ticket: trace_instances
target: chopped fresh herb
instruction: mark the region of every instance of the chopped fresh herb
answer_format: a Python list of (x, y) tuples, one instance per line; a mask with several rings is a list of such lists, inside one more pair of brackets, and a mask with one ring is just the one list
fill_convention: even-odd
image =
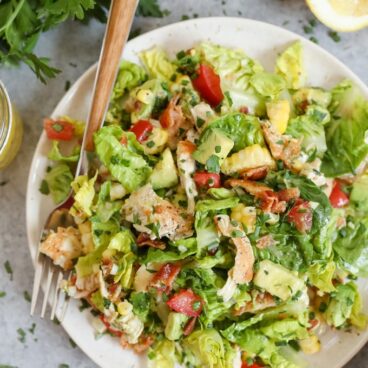
[(324, 312), (325, 312), (327, 308), (327, 304), (323, 302), (322, 302), (319, 307), (319, 311), (323, 313)]
[(84, 310), (89, 308), (90, 306), (88, 302), (84, 299), (81, 299), (81, 303), (78, 309), (79, 309), (80, 313), (81, 312)]
[(224, 94), (228, 103), (231, 108), (233, 104), (233, 101), (230, 95), (229, 91), (226, 91)]
[(55, 317), (53, 320), (53, 323), (56, 325), (60, 325), (60, 321)]
[(25, 331), (21, 328), (18, 328), (17, 331), (18, 335), (18, 339), (21, 343), (25, 343), (26, 335)]
[(244, 233), (242, 231), (238, 230), (233, 230), (231, 233), (231, 237), (236, 238), (245, 236), (244, 235)]
[(9, 275), (11, 282), (13, 279), (13, 271), (10, 263), (8, 260), (4, 262), (4, 267), (6, 271)]
[(0, 364), (0, 368), (17, 368), (19, 367), (8, 365)]
[(0, 291), (0, 298), (2, 298), (6, 296), (6, 292), (4, 291)]
[(199, 301), (195, 301), (194, 303), (193, 301), (192, 307), (194, 311), (195, 311), (199, 310), (201, 306), (201, 302)]
[(211, 155), (207, 161), (206, 164), (207, 171), (217, 173), (221, 172), (220, 171), (219, 157), (215, 155)]
[(289, 24), (289, 20), (285, 20), (282, 24), (284, 26), (288, 25)]
[(298, 352), (299, 350), (300, 352), (300, 347), (298, 341), (294, 340), (292, 340), (288, 342), (289, 346), (294, 349), (294, 350)]
[(193, 13), (193, 18), (198, 18), (198, 14), (197, 13)]
[(157, 1), (158, 0), (140, 0), (138, 4), (137, 11), (136, 15), (146, 17), (152, 17), (161, 18), (169, 14), (170, 13), (166, 10), (162, 10), (159, 5)]
[(147, 147), (151, 148), (155, 146), (155, 143), (152, 141), (150, 141), (146, 143)]
[(36, 323), (32, 323), (31, 327), (27, 330), (32, 334), (34, 334), (36, 326)]
[(335, 42), (340, 42), (341, 40), (341, 38), (339, 34), (335, 31), (329, 30), (328, 33), (329, 37)]
[(40, 185), (39, 190), (42, 194), (47, 195), (50, 193), (49, 185), (48, 184), (46, 180), (42, 180)]
[(72, 348), (76, 348), (77, 345), (76, 344), (71, 338), (69, 338), (69, 342)]
[(24, 298), (27, 302), (31, 302), (31, 297), (28, 291), (25, 290), (23, 293)]
[(314, 17), (313, 19), (311, 19), (308, 21), (310, 26), (313, 27), (315, 27), (317, 25), (317, 21)]
[(312, 27), (309, 25), (304, 25), (303, 27), (304, 33), (309, 34), (313, 33), (314, 31), (313, 27)]
[(221, 146), (217, 145), (216, 147), (215, 145), (215, 151), (216, 153), (220, 153), (221, 151)]
[(70, 89), (71, 83), (68, 79), (65, 83), (64, 90), (67, 91)]
[(69, 368), (69, 365), (64, 363), (60, 364), (59, 364), (58, 368)]
[(4, 180), (0, 182), (0, 187), (3, 186), (4, 186), (10, 181), (8, 180)]
[(136, 28), (136, 29), (131, 31), (129, 35), (129, 40), (139, 36), (142, 32), (142, 29), (140, 28)]
[(197, 117), (196, 124), (198, 128), (200, 128), (205, 124), (205, 120), (199, 117)]
[(61, 132), (63, 130), (63, 126), (61, 124), (55, 123), (52, 125), (52, 129), (56, 131), (57, 132)]
[(190, 19), (191, 18), (187, 15), (182, 15), (181, 19), (182, 21)]

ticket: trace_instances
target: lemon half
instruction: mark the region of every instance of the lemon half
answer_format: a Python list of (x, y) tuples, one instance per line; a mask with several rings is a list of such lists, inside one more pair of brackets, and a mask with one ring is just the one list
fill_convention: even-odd
[(355, 31), (368, 26), (368, 0), (306, 0), (311, 10), (318, 19), (327, 26), (337, 31), (346, 32)]

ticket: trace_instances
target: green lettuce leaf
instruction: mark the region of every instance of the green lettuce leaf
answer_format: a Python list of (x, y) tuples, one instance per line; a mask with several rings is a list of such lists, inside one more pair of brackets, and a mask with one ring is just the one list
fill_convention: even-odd
[(80, 150), (80, 146), (78, 145), (74, 147), (73, 151), (70, 156), (63, 155), (60, 151), (59, 145), (60, 141), (53, 140), (52, 143), (52, 148), (49, 153), (47, 157), (51, 160), (58, 162), (68, 163), (77, 162), (79, 158)]
[(119, 232), (120, 228), (119, 221), (112, 217), (108, 222), (103, 222), (96, 216), (90, 217), (91, 225), (93, 242), (96, 247), (104, 247), (108, 245), (111, 239), (115, 234)]
[(111, 181), (107, 181), (102, 184), (98, 197), (96, 209), (96, 214), (102, 222), (106, 222), (117, 212), (121, 209), (122, 205), (122, 201), (119, 200), (113, 201), (110, 200)]
[(329, 293), (335, 290), (335, 288), (332, 281), (336, 267), (335, 263), (332, 261), (328, 262), (317, 262), (310, 266), (308, 270), (308, 274), (309, 282), (323, 292)]
[(217, 248), (220, 242), (220, 238), (217, 230), (213, 220), (213, 214), (212, 216), (206, 212), (202, 212), (197, 210), (195, 217), (195, 228), (197, 237), (198, 251), (201, 253), (202, 250), (206, 249), (206, 250), (210, 249)]
[(78, 258), (78, 259), (77, 263), (75, 267), (77, 276), (77, 278), (82, 278), (88, 276), (93, 273), (94, 273), (99, 270), (100, 263), (102, 258), (102, 255), (105, 250), (108, 244), (104, 244), (106, 245), (97, 248), (92, 252), (84, 256)]
[(148, 368), (174, 368), (175, 364), (177, 360), (175, 354), (175, 342), (165, 339), (161, 339), (163, 340), (158, 340), (148, 352)]
[(270, 97), (268, 98), (274, 99), (278, 98), (281, 92), (285, 89), (286, 85), (285, 80), (281, 76), (274, 74), (263, 72), (258, 72), (250, 78), (250, 83), (258, 93), (265, 97)]
[(176, 73), (176, 68), (173, 63), (169, 61), (168, 57), (165, 51), (156, 47), (149, 50), (144, 51), (139, 54), (141, 60), (148, 72), (151, 78), (158, 78), (162, 80), (170, 81), (172, 76)]
[(199, 200), (196, 204), (196, 211), (202, 212), (213, 211), (217, 211), (221, 210), (235, 207), (238, 203), (240, 198), (236, 197), (231, 197), (229, 198), (217, 200), (213, 199), (209, 199)]
[(213, 120), (203, 132), (200, 138), (200, 143), (206, 141), (211, 130), (218, 129), (227, 135), (231, 139), (234, 141), (233, 151), (238, 151), (250, 145), (257, 144), (264, 146), (264, 141), (259, 119), (256, 117), (236, 112), (227, 114), (215, 120)]
[(128, 252), (128, 253), (118, 257), (118, 270), (116, 274), (114, 276), (114, 283), (118, 283), (119, 282), (123, 289), (129, 289), (131, 286), (133, 281), (134, 275), (134, 262), (136, 261), (136, 257), (132, 252)]
[(200, 331), (195, 331), (183, 340), (183, 346), (185, 350), (187, 362), (195, 366), (200, 366), (216, 368), (232, 368), (234, 355), (230, 352), (230, 355), (227, 350), (231, 349), (230, 344), (226, 344), (219, 333), (214, 329), (208, 329)]
[(132, 247), (135, 243), (135, 241), (133, 233), (128, 229), (123, 229), (113, 236), (110, 241), (108, 247), (108, 249), (112, 249), (118, 251), (118, 252), (127, 253), (131, 251)]
[(63, 202), (67, 197), (70, 191), (71, 182), (73, 181), (73, 176), (70, 169), (68, 165), (64, 164), (59, 164), (54, 166), (51, 170), (47, 172), (45, 176), (45, 180), (47, 183), (51, 196), (53, 200), (56, 204)]
[(368, 152), (368, 145), (366, 142), (368, 127), (368, 102), (362, 95), (356, 86), (350, 81), (344, 81), (332, 90), (332, 103), (331, 101), (332, 117), (331, 121), (326, 127), (326, 139), (328, 149), (323, 159), (321, 170), (329, 177), (334, 177), (350, 173), (355, 173), (359, 166), (367, 156)]
[(368, 174), (367, 172), (362, 175), (356, 178), (355, 182), (354, 180), (352, 191), (350, 196), (350, 200), (358, 210), (363, 212), (364, 214), (368, 213), (368, 189), (367, 191), (368, 185)]
[[(101, 128), (95, 135), (94, 138), (97, 154), (102, 163), (107, 167), (114, 178), (122, 184), (129, 194), (145, 184), (151, 172), (151, 169), (144, 157), (139, 153), (138, 153), (134, 144), (122, 145), (120, 142), (123, 132), (121, 128), (117, 126), (109, 126)], [(129, 141), (136, 142), (135, 137), (130, 133), (126, 133)]]
[(282, 76), (285, 80), (288, 88), (297, 89), (303, 86), (305, 82), (305, 74), (303, 62), (303, 51), (301, 42), (297, 41), (286, 49), (276, 60), (276, 73)]

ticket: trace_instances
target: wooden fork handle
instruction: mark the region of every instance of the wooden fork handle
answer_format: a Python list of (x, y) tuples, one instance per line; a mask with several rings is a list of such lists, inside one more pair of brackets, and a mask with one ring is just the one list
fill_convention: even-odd
[(87, 120), (85, 142), (85, 150), (90, 151), (94, 150), (93, 136), (94, 132), (100, 128), (103, 122), (108, 106), (111, 94), (118, 70), (118, 65), (121, 59), (122, 51), (128, 37), (131, 26), (137, 5), (137, 0), (112, 0), (110, 8), (110, 12), (102, 47), (96, 76), (89, 115)]

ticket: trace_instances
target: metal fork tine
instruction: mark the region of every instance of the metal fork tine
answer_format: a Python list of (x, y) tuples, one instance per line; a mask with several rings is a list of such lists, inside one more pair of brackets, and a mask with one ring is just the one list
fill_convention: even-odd
[(41, 314), (41, 318), (44, 318), (45, 313), (47, 306), (50, 294), (51, 287), (54, 274), (55, 270), (55, 268), (51, 263), (49, 260), (48, 265), (48, 270), (47, 277), (46, 288), (44, 293), (44, 297), (42, 307)]
[[(67, 309), (69, 304), (70, 298), (68, 295), (64, 294), (64, 299), (62, 307), (62, 310), (60, 318), (60, 322), (62, 322), (66, 314)], [(69, 282), (72, 276), (72, 272), (70, 272), (67, 279)]]
[(37, 302), (39, 292), (45, 264), (45, 259), (43, 255), (39, 253), (38, 252), (37, 256), (35, 268), (35, 273), (33, 287), (32, 293), (31, 308), (30, 314), (33, 316)]
[(54, 319), (56, 310), (59, 303), (60, 294), (61, 294), (59, 286), (61, 281), (63, 277), (63, 272), (61, 271), (59, 271), (57, 276), (56, 285), (53, 298), (51, 315), (50, 319), (52, 320)]

